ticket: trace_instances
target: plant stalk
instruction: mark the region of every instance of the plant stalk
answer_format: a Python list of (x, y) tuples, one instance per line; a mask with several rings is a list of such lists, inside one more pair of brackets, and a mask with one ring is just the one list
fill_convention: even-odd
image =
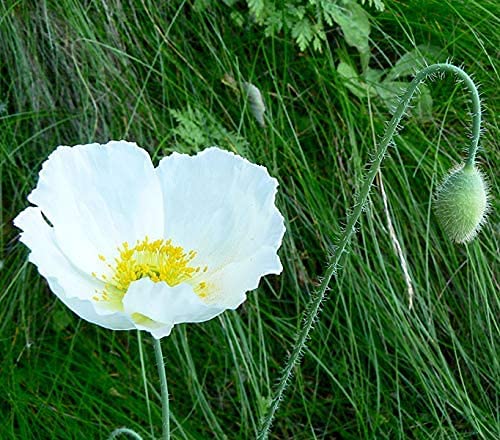
[(276, 413), (292, 375), (292, 371), (299, 361), (304, 349), (314, 322), (317, 320), (330, 282), (345, 254), (348, 245), (355, 231), (355, 227), (362, 212), (370, 191), (371, 186), (379, 170), (380, 166), (399, 124), (409, 105), (420, 83), (430, 76), (447, 72), (451, 72), (464, 82), (471, 94), (472, 100), (472, 142), (468, 150), (467, 166), (473, 166), (479, 143), (481, 119), (481, 112), (479, 94), (477, 89), (471, 78), (460, 68), (447, 63), (431, 65), (419, 71), (403, 95), (388, 126), (360, 190), (357, 200), (348, 218), (346, 227), (337, 245), (329, 257), (328, 265), (320, 285), (311, 298), (304, 312), (303, 325), (298, 334), (292, 350), (283, 369), (277, 386), (270, 404), (265, 415), (262, 419), (257, 440), (267, 440)]
[(167, 380), (166, 375), (165, 368), (165, 364), (162, 353), (161, 344), (159, 339), (154, 338), (154, 346), (158, 372), (160, 379), (161, 388), (162, 408), (162, 440), (170, 440), (170, 422), (169, 399)]

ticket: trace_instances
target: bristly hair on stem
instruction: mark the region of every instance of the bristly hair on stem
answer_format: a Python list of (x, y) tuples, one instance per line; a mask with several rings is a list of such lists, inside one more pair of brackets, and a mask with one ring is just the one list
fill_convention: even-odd
[(325, 273), (319, 287), (311, 298), (304, 312), (303, 325), (298, 333), (294, 345), (283, 369), (272, 399), (266, 413), (262, 419), (257, 439), (262, 440), (267, 439), (277, 410), (282, 400), (294, 368), (300, 360), (311, 330), (318, 317), (330, 282), (341, 262), (350, 241), (355, 232), (357, 223), (369, 194), (373, 182), (380, 169), (381, 164), (400, 122), (421, 82), (432, 76), (443, 75), (447, 72), (453, 73), (462, 80), (469, 90), (472, 100), (472, 138), (465, 167), (468, 168), (474, 166), (475, 158), (479, 143), (481, 123), (481, 105), (478, 90), (474, 83), (464, 70), (449, 63), (441, 63), (431, 65), (419, 71), (402, 96), (392, 118), (387, 127), (359, 192), (359, 197), (348, 217), (346, 228), (342, 234), (333, 254), (329, 259)]

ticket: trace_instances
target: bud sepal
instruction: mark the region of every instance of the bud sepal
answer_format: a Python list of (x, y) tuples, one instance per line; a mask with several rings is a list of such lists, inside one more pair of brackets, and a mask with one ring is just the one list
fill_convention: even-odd
[(468, 163), (452, 170), (437, 189), (434, 207), (439, 222), (449, 237), (454, 241), (460, 243), (464, 243), (470, 241), (476, 236), (482, 225), (485, 221), (489, 205), (488, 200), (488, 186), (481, 172), (475, 165)]

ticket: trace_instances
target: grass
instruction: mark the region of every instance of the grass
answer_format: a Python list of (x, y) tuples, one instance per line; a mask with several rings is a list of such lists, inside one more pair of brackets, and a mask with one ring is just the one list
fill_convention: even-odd
[[(356, 54), (344, 45), (339, 33), (332, 29), (325, 53), (299, 53), (286, 34), (267, 39), (252, 23), (242, 30), (234, 25), (223, 5), (198, 13), (191, 2), (114, 1), (92, 2), (65, 0), (58, 3), (13, 1), (0, 4), (1, 95), (7, 109), (0, 117), (0, 221), (2, 225), (0, 287), (0, 438), (103, 438), (116, 427), (128, 426), (147, 438), (160, 435), (159, 385), (151, 340), (134, 332), (110, 332), (80, 320), (59, 302), (27, 259), (27, 250), (17, 242), (12, 220), (27, 204), (26, 197), (35, 184), (40, 166), (55, 146), (127, 138), (148, 149), (156, 160), (173, 151), (192, 153), (215, 143), (264, 165), (280, 182), (279, 205), (287, 221), (287, 232), (281, 252), (284, 274), (265, 278), (241, 308), (201, 325), (179, 325), (169, 338), (162, 340), (171, 396), (172, 426), (174, 439), (252, 439), (301, 321), (301, 314), (324, 269), (327, 255), (336, 241), (389, 114), (381, 102), (354, 98), (334, 69), (341, 58), (356, 64)], [(410, 116), (385, 163), (343, 267), (336, 277), (301, 364), (291, 382), (272, 430), (273, 439), (492, 439), (500, 437), (499, 382), (498, 217), (495, 200), (489, 221), (477, 239), (467, 246), (455, 246), (442, 234), (431, 209), (432, 191), (450, 167), (459, 161), (468, 142), (468, 96), (450, 77), (430, 84), (433, 100), (433, 117), (426, 121)], [(372, 64), (383, 68), (419, 44), (431, 44), (467, 70), (480, 84), (485, 106), (485, 128), (479, 160), (490, 182), (492, 195), (497, 195), (498, 132), (495, 99), (498, 82), (496, 19), (500, 12), (495, 2), (424, 1), (388, 2), (386, 10), (374, 17)], [(268, 105), (268, 126), (262, 130), (255, 122), (243, 97), (221, 81), (226, 73), (259, 86)], [(408, 309), (408, 289), (388, 232), (388, 214), (404, 253), (415, 293), (414, 308)], [(388, 212), (384, 209), (381, 180), (388, 200)], [(141, 369), (141, 346), (146, 368)]]

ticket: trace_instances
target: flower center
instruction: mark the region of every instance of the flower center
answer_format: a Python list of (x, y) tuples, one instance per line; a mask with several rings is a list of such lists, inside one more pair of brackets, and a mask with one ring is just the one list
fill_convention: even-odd
[[(173, 245), (171, 240), (161, 240), (150, 241), (147, 235), (144, 240), (138, 241), (133, 248), (125, 241), (118, 249), (119, 254), (114, 263), (108, 265), (113, 274), (111, 279), (105, 275), (98, 277), (106, 283), (100, 297), (95, 295), (94, 300), (115, 301), (121, 302), (131, 283), (146, 277), (155, 282), (165, 282), (172, 287), (184, 282), (191, 280), (199, 273), (207, 271), (207, 267), (202, 268), (189, 265), (196, 255), (196, 251), (185, 252), (182, 247)], [(203, 297), (206, 284), (202, 282), (193, 286), (196, 293)], [(105, 256), (99, 255), (101, 261), (106, 261)], [(96, 277), (95, 273), (91, 274)]]

